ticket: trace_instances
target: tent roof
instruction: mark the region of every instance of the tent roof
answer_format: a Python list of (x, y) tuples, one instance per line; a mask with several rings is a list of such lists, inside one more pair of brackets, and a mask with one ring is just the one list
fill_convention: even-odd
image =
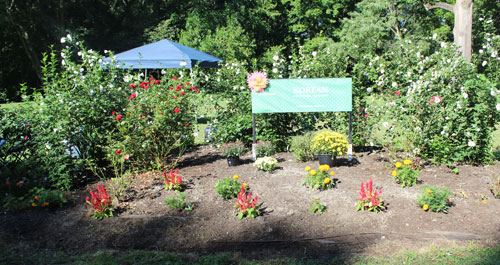
[[(143, 69), (181, 68), (190, 68), (197, 64), (201, 67), (218, 67), (218, 62), (222, 62), (223, 60), (213, 56), (166, 39), (152, 43), (129, 50), (115, 55), (118, 62), (122, 68)], [(106, 57), (105, 61), (110, 61), (110, 59)]]

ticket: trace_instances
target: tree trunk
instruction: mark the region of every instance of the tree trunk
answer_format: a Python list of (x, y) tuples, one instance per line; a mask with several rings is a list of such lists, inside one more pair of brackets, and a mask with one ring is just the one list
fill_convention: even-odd
[(425, 8), (428, 10), (436, 8), (442, 8), (449, 11), (454, 13), (454, 27), (453, 31), (454, 37), (454, 42), (459, 46), (464, 57), (466, 61), (470, 62), (472, 55), (472, 27), (473, 5), (473, 0), (456, 0), (456, 4), (454, 5), (449, 4), (440, 2), (441, 3), (425, 3)]

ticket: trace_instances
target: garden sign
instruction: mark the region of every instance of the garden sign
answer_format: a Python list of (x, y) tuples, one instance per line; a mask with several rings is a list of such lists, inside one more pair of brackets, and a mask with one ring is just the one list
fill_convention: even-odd
[(255, 113), (274, 113), (297, 112), (339, 112), (344, 111), (349, 112), (349, 138), (348, 159), (351, 160), (352, 156), (352, 119), (351, 115), (352, 109), (352, 78), (321, 78), (317, 79), (270, 79), (269, 84), (265, 90), (260, 92), (252, 91), (253, 136), (254, 145), (256, 141), (255, 128)]

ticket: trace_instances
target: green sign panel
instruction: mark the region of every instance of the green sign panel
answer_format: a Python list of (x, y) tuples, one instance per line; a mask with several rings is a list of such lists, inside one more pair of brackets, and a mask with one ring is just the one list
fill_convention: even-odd
[(352, 111), (352, 78), (324, 78), (322, 79), (270, 79), (269, 84), (265, 91), (257, 93), (252, 91), (252, 113), (258, 113), (298, 112), (329, 112)]

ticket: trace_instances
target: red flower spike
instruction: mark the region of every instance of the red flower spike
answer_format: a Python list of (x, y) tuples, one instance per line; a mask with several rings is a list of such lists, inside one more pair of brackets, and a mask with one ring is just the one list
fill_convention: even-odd
[(185, 95), (185, 92), (183, 92), (179, 93), (183, 96)]
[(174, 76), (172, 79), (177, 80), (178, 78)]
[(395, 93), (398, 97), (400, 95), (400, 91), (398, 90), (399, 91), (395, 91)]
[(120, 154), (123, 152), (121, 151), (123, 150), (119, 149), (115, 151), (116, 154)]
[(173, 87), (170, 87), (167, 89), (172, 90), (173, 90)]
[(134, 99), (137, 95), (135, 94), (131, 94), (129, 98), (127, 99), (130, 100)]
[(172, 96), (173, 100), (174, 99), (178, 97), (175, 95)]
[(191, 124), (189, 122), (185, 124), (185, 127), (189, 126)]
[(155, 79), (152, 77), (149, 78), (150, 82), (151, 81)]
[(160, 84), (162, 82), (159, 80), (155, 80), (155, 84)]
[(142, 114), (141, 117), (144, 118), (148, 115), (145, 114)]
[(116, 111), (112, 111), (112, 113), (111, 113), (113, 116), (117, 114), (117, 112)]
[(121, 118), (122, 120), (122, 115), (118, 115), (117, 114), (116, 119), (118, 122)]
[(131, 88), (135, 88), (138, 86), (134, 84), (129, 84), (129, 87)]
[(189, 82), (184, 83), (189, 86), (190, 85), (192, 84)]
[(179, 113), (180, 111), (180, 109), (179, 108), (175, 108), (174, 111), (175, 113)]

